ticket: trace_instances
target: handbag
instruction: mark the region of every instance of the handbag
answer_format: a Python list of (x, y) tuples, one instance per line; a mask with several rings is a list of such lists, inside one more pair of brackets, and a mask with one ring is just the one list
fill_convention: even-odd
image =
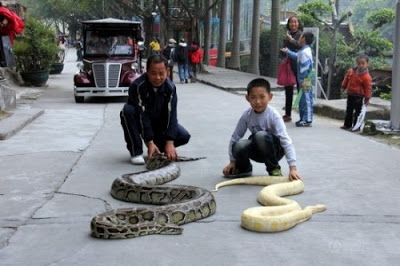
[(293, 86), (297, 84), (296, 78), (291, 68), (290, 61), (289, 57), (287, 55), (285, 59), (282, 63), (279, 64), (278, 69), (278, 73), (277, 84), (283, 86)]

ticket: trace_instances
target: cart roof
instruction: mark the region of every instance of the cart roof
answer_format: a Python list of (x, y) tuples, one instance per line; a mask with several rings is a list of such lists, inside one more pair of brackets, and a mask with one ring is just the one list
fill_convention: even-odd
[(106, 19), (90, 20), (82, 21), (82, 24), (103, 24), (107, 23), (112, 24), (141, 24), (139, 21), (123, 20), (112, 18), (104, 18)]

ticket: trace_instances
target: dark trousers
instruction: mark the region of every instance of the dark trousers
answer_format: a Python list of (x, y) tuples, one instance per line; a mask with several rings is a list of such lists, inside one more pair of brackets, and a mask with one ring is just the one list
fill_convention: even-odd
[(363, 96), (359, 95), (348, 95), (347, 100), (346, 114), (345, 118), (344, 125), (349, 128), (355, 125), (357, 121), (357, 119), (361, 111), (362, 106), (363, 102)]
[[(132, 156), (140, 155), (143, 154), (143, 145), (141, 133), (142, 131), (142, 127), (140, 121), (140, 112), (134, 108), (136, 107), (126, 104), (123, 108), (120, 113), (121, 124), (124, 132), (124, 137), (126, 142), (126, 146)], [(155, 145), (159, 148), (160, 152), (164, 152), (165, 145), (167, 140), (165, 134), (165, 127), (163, 130), (161, 127), (159, 121), (153, 121), (153, 135), (154, 133), (153, 141)], [(187, 130), (178, 124), (177, 135), (174, 141), (174, 146), (177, 147), (185, 144), (189, 142), (190, 136)]]
[(275, 169), (280, 169), (279, 161), (284, 155), (284, 150), (280, 144), (279, 138), (272, 134), (268, 132), (264, 131), (260, 131), (248, 137), (250, 139), (242, 139), (235, 143), (232, 148), (232, 152), (234, 157), (236, 161), (236, 167), (241, 171), (245, 171), (249, 168), (250, 164), (250, 159), (260, 163), (265, 163), (268, 173)]
[[(285, 115), (290, 116), (291, 116), (293, 100), (294, 88), (294, 86), (286, 86), (284, 87), (285, 91)], [(299, 86), (297, 83), (297, 92), (299, 92)]]

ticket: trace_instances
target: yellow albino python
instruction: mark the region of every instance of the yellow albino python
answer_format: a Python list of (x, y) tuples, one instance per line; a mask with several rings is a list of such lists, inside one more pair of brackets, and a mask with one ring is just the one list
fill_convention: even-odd
[[(191, 222), (208, 217), (215, 213), (216, 209), (216, 202), (211, 192), (200, 187), (177, 185), (157, 186), (175, 179), (179, 176), (180, 172), (179, 167), (161, 155), (160, 157), (155, 157), (148, 161), (146, 165), (148, 169), (153, 171), (146, 171), (138, 173), (125, 174), (114, 180), (111, 190), (111, 195), (115, 198), (124, 201), (150, 204), (163, 205), (165, 206), (124, 208), (109, 211), (96, 215), (91, 222), (91, 233), (94, 237), (107, 239), (130, 238), (152, 234), (180, 234), (183, 229), (179, 225)], [(179, 157), (178, 161), (190, 161), (202, 158), (195, 158)]]
[(294, 195), (304, 191), (304, 183), (300, 180), (290, 181), (288, 177), (280, 176), (253, 176), (255, 177), (239, 178), (219, 183), (215, 186), (215, 191), (224, 186), (244, 184), (251, 185), (262, 185), (267, 186), (261, 190), (257, 198), (258, 202), (266, 206), (262, 207), (254, 207), (246, 209), (242, 214), (241, 219), (241, 223), (242, 227), (248, 230), (260, 232), (277, 232), (286, 230), (291, 228), (297, 224), (311, 218), (312, 214), (326, 210), (326, 206), (324, 205), (309, 206), (303, 209), (300, 206), (296, 201), (280, 197), (283, 196)]

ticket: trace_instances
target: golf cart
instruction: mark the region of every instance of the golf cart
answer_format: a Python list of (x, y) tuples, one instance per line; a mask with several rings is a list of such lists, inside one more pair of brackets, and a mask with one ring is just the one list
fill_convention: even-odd
[(78, 63), (79, 72), (74, 75), (74, 95), (76, 103), (83, 103), (85, 96), (98, 96), (102, 97), (119, 96), (128, 96), (129, 85), (144, 72), (141, 63), (141, 52), (143, 48), (143, 44), (141, 34), (141, 22), (108, 18), (107, 19), (91, 20), (82, 22), (83, 52), (83, 58), (82, 63)]

